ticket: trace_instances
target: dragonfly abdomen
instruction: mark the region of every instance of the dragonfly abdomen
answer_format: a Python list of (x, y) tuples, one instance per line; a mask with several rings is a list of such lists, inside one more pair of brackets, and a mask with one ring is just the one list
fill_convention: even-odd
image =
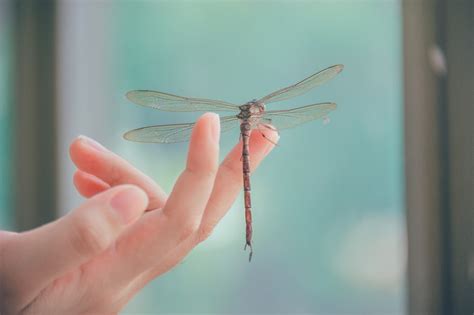
[(252, 225), (251, 202), (251, 196), (250, 173), (250, 168), (249, 145), (250, 131), (252, 127), (248, 119), (244, 119), (240, 125), (242, 140), (242, 156), (243, 178), (244, 196), (245, 210), (246, 232), (246, 241), (244, 249), (248, 246), (250, 247), (249, 261), (251, 260), (253, 251), (252, 248)]

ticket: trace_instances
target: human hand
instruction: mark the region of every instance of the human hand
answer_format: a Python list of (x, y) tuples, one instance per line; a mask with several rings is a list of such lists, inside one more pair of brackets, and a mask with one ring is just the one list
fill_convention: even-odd
[[(218, 167), (219, 125), (217, 115), (205, 114), (197, 122), (191, 138), (186, 168), (179, 177), (169, 198), (156, 183), (119, 157), (88, 138), (79, 138), (71, 144), (70, 154), (78, 169), (74, 176), (74, 182), (78, 191), (89, 200), (67, 215), (49, 224), (24, 233), (0, 233), (0, 252), (1, 256), (0, 277), (0, 314), (114, 314), (120, 311), (133, 295), (154, 278), (167, 271), (180, 262), (192, 248), (207, 238), (215, 226), (231, 206), (242, 187), (241, 142), (236, 146)], [(274, 146), (258, 132), (253, 132), (250, 141), (251, 170), (255, 168)], [(273, 143), (279, 139), (276, 133), (266, 129), (265, 134)]]

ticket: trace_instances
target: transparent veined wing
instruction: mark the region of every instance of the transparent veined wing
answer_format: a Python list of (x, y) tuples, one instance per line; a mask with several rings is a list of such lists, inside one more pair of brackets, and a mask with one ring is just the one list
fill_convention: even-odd
[(291, 128), (304, 123), (326, 117), (328, 113), (336, 109), (337, 104), (328, 102), (329, 103), (322, 103), (314, 104), (292, 109), (284, 110), (266, 111), (263, 115), (260, 120), (260, 124), (270, 124), (278, 130), (286, 129)]
[[(176, 124), (160, 125), (144, 127), (128, 131), (124, 135), (124, 139), (136, 142), (151, 143), (170, 143), (183, 142), (189, 140), (195, 123), (185, 123), (183, 124)], [(225, 132), (230, 130), (239, 126), (240, 122), (236, 116), (228, 116), (220, 118), (221, 128), (221, 132)]]
[(259, 102), (268, 103), (285, 100), (303, 94), (307, 92), (313, 88), (320, 85), (334, 77), (343, 70), (344, 65), (334, 65), (308, 77), (301, 81), (297, 83), (274, 92), (260, 99)]
[(238, 106), (224, 101), (205, 99), (184, 97), (152, 90), (133, 90), (126, 93), (127, 99), (136, 104), (161, 110), (168, 111), (184, 112), (191, 111), (239, 111)]

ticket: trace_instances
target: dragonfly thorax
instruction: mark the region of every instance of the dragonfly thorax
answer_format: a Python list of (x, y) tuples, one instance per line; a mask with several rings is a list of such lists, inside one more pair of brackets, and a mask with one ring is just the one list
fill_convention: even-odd
[(241, 111), (237, 116), (238, 118), (243, 119), (247, 119), (251, 117), (252, 116), (258, 116), (262, 114), (265, 110), (265, 104), (261, 102), (255, 101), (257, 100), (253, 100), (249, 102), (248, 102), (243, 105), (239, 106), (239, 108)]

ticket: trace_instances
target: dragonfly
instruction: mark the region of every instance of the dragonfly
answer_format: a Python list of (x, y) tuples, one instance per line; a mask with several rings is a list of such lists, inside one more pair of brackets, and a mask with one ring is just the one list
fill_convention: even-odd
[[(278, 90), (259, 99), (254, 99), (242, 105), (238, 105), (220, 100), (187, 97), (151, 90), (133, 90), (126, 93), (127, 99), (136, 104), (159, 110), (177, 112), (206, 111), (227, 111), (234, 112), (234, 115), (220, 117), (221, 133), (240, 127), (240, 136), (242, 140), (242, 154), (241, 159), (242, 163), (246, 234), (244, 250), (249, 246), (249, 261), (251, 261), (253, 253), (252, 242), (252, 217), (250, 172), (249, 139), (252, 130), (258, 130), (265, 137), (262, 131), (265, 128), (277, 131), (294, 127), (310, 121), (321, 119), (327, 119), (328, 113), (336, 109), (336, 104), (332, 102), (319, 103), (285, 110), (266, 110), (266, 104), (289, 99), (301, 95), (330, 80), (343, 70), (344, 65), (338, 64), (324, 69), (294, 84)], [(128, 131), (124, 135), (124, 139), (136, 142), (151, 143), (175, 143), (189, 140), (195, 123), (183, 123), (181, 124), (172, 124), (148, 126)]]

